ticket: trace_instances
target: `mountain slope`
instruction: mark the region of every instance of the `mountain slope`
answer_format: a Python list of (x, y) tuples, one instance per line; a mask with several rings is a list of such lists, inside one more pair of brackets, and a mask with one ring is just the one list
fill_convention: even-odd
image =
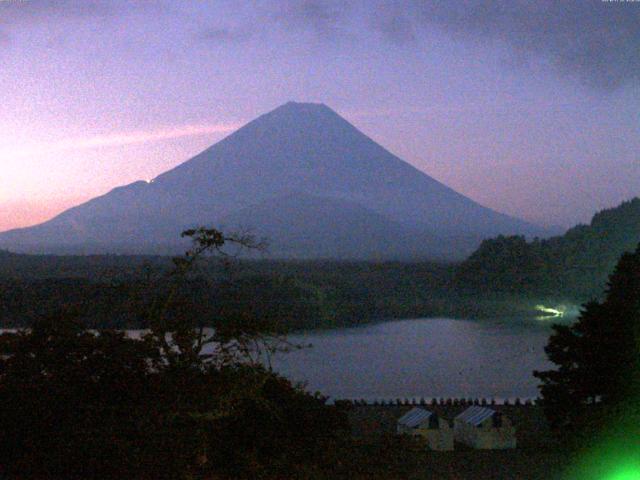
[(449, 258), (452, 252), (445, 243), (435, 237), (418, 232), (411, 232), (408, 228), (358, 204), (347, 200), (294, 193), (286, 196), (269, 199), (257, 205), (248, 207), (225, 217), (220, 223), (223, 229), (234, 231), (247, 229), (259, 232), (268, 239), (270, 255), (276, 258), (357, 259), (383, 259), (390, 258), (412, 260), (423, 258), (427, 248), (433, 258)]
[[(139, 182), (120, 188), (72, 209), (41, 225), (0, 234), (0, 246), (12, 249), (43, 252), (66, 250), (88, 252), (155, 252), (164, 248), (171, 249), (183, 229), (203, 224), (216, 225), (227, 217), (250, 213), (249, 209), (271, 199), (291, 199), (296, 192), (323, 202), (342, 201), (357, 205), (412, 233), (448, 239), (463, 239), (466, 244), (477, 244), (484, 237), (499, 234), (540, 234), (539, 230), (524, 222), (490, 210), (457, 193), (401, 160), (370, 139), (329, 108), (319, 104), (300, 104), (291, 102), (261, 116), (190, 160), (159, 176), (150, 183)], [(282, 225), (276, 236), (286, 239), (289, 225)], [(429, 246), (425, 244), (421, 256), (430, 256)], [(292, 215), (296, 207), (295, 202), (288, 206)], [(381, 244), (379, 251), (390, 251)]]
[(616, 207), (596, 213), (589, 225), (579, 225), (569, 230), (563, 235), (528, 243), (523, 237), (500, 237), (483, 241), (479, 249), (459, 266), (456, 276), (456, 284), (463, 289), (478, 291), (490, 290), (494, 292), (537, 295), (563, 295), (579, 301), (585, 301), (600, 296), (604, 290), (607, 279), (623, 253), (634, 251), (640, 242), (640, 198), (635, 198)]

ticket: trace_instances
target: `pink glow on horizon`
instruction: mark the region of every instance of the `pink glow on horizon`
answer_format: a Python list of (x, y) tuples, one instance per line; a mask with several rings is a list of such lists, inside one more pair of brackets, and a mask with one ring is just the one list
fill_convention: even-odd
[(90, 199), (92, 195), (88, 195), (83, 197), (75, 197), (35, 200), (0, 202), (0, 232), (13, 229), (26, 227), (38, 224), (48, 220), (63, 212), (67, 209), (80, 204)]
[(118, 186), (138, 180), (148, 180), (184, 161), (241, 126), (239, 122), (204, 122), (124, 132), (120, 131), (104, 134), (74, 135), (70, 133), (61, 138), (60, 134), (36, 137), (30, 143), (28, 137), (7, 136), (0, 139), (0, 231), (31, 226), (48, 220), (67, 209), (103, 194)]
[(102, 147), (116, 147), (184, 137), (215, 133), (227, 133), (239, 128), (241, 124), (233, 124), (222, 123), (209, 125), (187, 125), (169, 128), (147, 131), (137, 131), (126, 133), (117, 133), (102, 135), (96, 135), (83, 138), (63, 139), (48, 143), (0, 146), (0, 161), (7, 161), (22, 158), (61, 152), (90, 149)]

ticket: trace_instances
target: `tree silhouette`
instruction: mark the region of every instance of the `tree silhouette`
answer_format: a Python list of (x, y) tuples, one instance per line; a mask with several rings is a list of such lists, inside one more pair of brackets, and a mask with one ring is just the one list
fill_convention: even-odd
[(200, 277), (190, 278), (200, 257), (210, 252), (225, 256), (222, 249), (228, 242), (249, 246), (254, 245), (251, 238), (224, 237), (217, 229), (199, 229), (184, 233), (194, 239), (194, 249), (175, 263), (176, 268), (165, 280), (166, 286), (148, 307), (150, 331), (136, 338), (111, 330), (89, 331), (71, 312), (60, 312), (37, 321), (28, 329), (0, 335), (0, 474), (17, 474), (25, 478), (256, 478), (286, 478), (298, 470), (311, 471), (335, 465), (333, 444), (345, 435), (346, 424), (343, 416), (334, 408), (326, 405), (326, 397), (310, 394), (263, 366), (257, 354), (291, 348), (284, 337), (272, 332), (271, 326), (252, 322), (252, 315), (229, 317), (212, 332), (202, 327), (209, 322), (198, 315), (197, 304), (185, 296), (181, 287), (184, 281), (200, 281)]
[(542, 404), (552, 427), (561, 432), (576, 432), (586, 428), (598, 428), (592, 422), (603, 417), (603, 409), (614, 408), (630, 398), (636, 398), (640, 391), (640, 244), (635, 252), (623, 254), (609, 279), (605, 300), (601, 302), (593, 301), (585, 305), (577, 322), (571, 326), (556, 325), (545, 350), (550, 360), (557, 365), (557, 369), (534, 373), (541, 381)]

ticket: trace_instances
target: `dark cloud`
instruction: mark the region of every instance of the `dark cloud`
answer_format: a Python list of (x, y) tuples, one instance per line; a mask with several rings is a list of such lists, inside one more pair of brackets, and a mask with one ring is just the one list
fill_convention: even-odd
[(416, 39), (416, 32), (413, 24), (407, 16), (397, 13), (396, 14), (377, 16), (373, 19), (375, 27), (381, 31), (387, 39), (400, 44), (414, 42)]
[(90, 0), (62, 0), (58, 1), (52, 0), (12, 0), (8, 1), (0, 2), (0, 16), (4, 21), (11, 22), (24, 22), (46, 20), (51, 18), (68, 17), (74, 18), (79, 17), (108, 16), (118, 13), (127, 5), (124, 1), (120, 3)]
[(200, 37), (208, 42), (222, 44), (239, 44), (247, 42), (251, 39), (251, 32), (247, 30), (239, 30), (222, 27), (220, 28), (211, 28), (206, 30), (201, 33)]
[(349, 21), (372, 26), (388, 40), (397, 43), (412, 44), (423, 34), (436, 28), (454, 37), (480, 44), (499, 41), (508, 46), (515, 57), (524, 61), (542, 57), (561, 73), (576, 76), (586, 83), (599, 88), (615, 88), (623, 84), (640, 80), (640, 1), (624, 0), (528, 0), (497, 1), (479, 0), (440, 1), (410, 0), (395, 2), (380, 0), (353, 0), (349, 2), (338, 2), (331, 0), (310, 0), (299, 2), (287, 2), (285, 7), (278, 10), (277, 18), (291, 27), (307, 27), (322, 37), (335, 37)]
[(475, 39), (497, 39), (510, 46), (515, 54), (527, 56), (544, 56), (562, 72), (575, 75), (591, 85), (606, 88), (614, 88), (624, 83), (640, 80), (640, 2), (576, 1), (539, 0), (535, 1), (516, 0), (509, 2), (477, 1), (459, 2), (414, 2), (411, 7), (411, 17), (423, 27), (438, 25), (453, 35)]
[(0, 0), (0, 44), (9, 43), (11, 39), (11, 30), (17, 27), (28, 28), (32, 25), (50, 22), (68, 21), (101, 18), (106, 20), (120, 17), (130, 13), (140, 12), (163, 11), (164, 7), (162, 3), (151, 0), (124, 0), (120, 1), (100, 0)]
[(0, 30), (7, 34), (10, 28), (16, 26), (27, 26), (36, 23), (52, 22), (62, 20), (78, 20), (96, 18), (114, 18), (131, 13), (139, 12), (164, 11), (164, 4), (151, 0), (124, 0), (120, 1), (98, 0), (0, 0)]
[(345, 21), (348, 17), (351, 9), (349, 2), (333, 0), (289, 0), (281, 3), (273, 18), (284, 25), (286, 28), (298, 30), (302, 28), (311, 28), (318, 37), (326, 39), (333, 39), (342, 35)]
[[(278, 26), (294, 33), (309, 31), (321, 40), (332, 41), (352, 37), (353, 32), (366, 28), (373, 29), (388, 41), (409, 46), (417, 46), (422, 35), (437, 29), (455, 38), (481, 45), (501, 42), (509, 48), (514, 59), (525, 61), (542, 59), (562, 74), (573, 76), (594, 87), (611, 89), (640, 80), (640, 1), (622, 0), (515, 0), (508, 1), (470, 0), (443, 1), (439, 0), (405, 0), (398, 2), (387, 0), (282, 0), (278, 2), (250, 4), (265, 15), (264, 25)], [(58, 19), (121, 15), (128, 12), (163, 8), (168, 2), (145, 0), (16, 0), (0, 1), (0, 44), (6, 43), (12, 26), (38, 21), (54, 21)], [(209, 42), (224, 44), (241, 43), (250, 40), (253, 27), (240, 28), (224, 26), (201, 30), (200, 36)]]

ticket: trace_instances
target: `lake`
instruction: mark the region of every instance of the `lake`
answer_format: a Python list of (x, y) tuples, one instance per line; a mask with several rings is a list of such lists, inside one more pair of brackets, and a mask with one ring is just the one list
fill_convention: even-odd
[(533, 370), (549, 368), (544, 351), (551, 329), (551, 324), (560, 320), (511, 319), (474, 321), (443, 318), (390, 321), (363, 327), (294, 335), (290, 339), (301, 344), (311, 343), (314, 347), (277, 356), (273, 363), (275, 369), (293, 380), (306, 382), (309, 390), (321, 392), (334, 398), (363, 398), (368, 400), (422, 397), (444, 397), (529, 398), (538, 396), (537, 381), (532, 375)]
[[(463, 320), (447, 318), (428, 318), (390, 321), (354, 328), (311, 332), (288, 337), (293, 343), (312, 344), (313, 347), (278, 355), (272, 361), (274, 369), (296, 382), (305, 382), (310, 391), (318, 391), (333, 398), (365, 399), (371, 401), (378, 399), (450, 397), (455, 398), (533, 398), (538, 396), (537, 381), (532, 375), (533, 370), (543, 370), (551, 367), (544, 352), (553, 323), (572, 321), (557, 318), (542, 320), (529, 319)], [(142, 334), (141, 330), (130, 330), (129, 335), (136, 337)]]

